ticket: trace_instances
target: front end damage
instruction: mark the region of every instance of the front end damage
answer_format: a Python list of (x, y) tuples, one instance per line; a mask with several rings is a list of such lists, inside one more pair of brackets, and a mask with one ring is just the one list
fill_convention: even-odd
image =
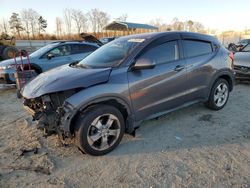
[(32, 99), (25, 99), (24, 97), (24, 101), (23, 104), (25, 109), (32, 115), (33, 119), (33, 121), (38, 121), (37, 127), (40, 129), (44, 130), (44, 131), (46, 135), (57, 134), (62, 138), (68, 137), (71, 136), (69, 128), (69, 125), (71, 121), (71, 117), (73, 117), (75, 113), (73, 107), (65, 101), (65, 100), (79, 91), (76, 90), (68, 90), (70, 91), (55, 92), (57, 93), (48, 94)]

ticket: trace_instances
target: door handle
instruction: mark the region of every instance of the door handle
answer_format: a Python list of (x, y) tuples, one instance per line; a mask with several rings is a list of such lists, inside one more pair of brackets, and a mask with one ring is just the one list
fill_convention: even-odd
[(180, 71), (184, 69), (186, 67), (183, 65), (177, 65), (174, 70), (175, 71), (179, 72)]

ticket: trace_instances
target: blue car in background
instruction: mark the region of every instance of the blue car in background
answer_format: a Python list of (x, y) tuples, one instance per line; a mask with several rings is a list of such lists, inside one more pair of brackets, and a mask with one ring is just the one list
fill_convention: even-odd
[[(66, 64), (72, 63), (83, 59), (102, 45), (102, 43), (96, 39), (92, 41), (93, 36), (86, 35), (87, 37), (83, 37), (86, 41), (64, 41), (56, 42), (49, 44), (30, 54), (29, 59), (30, 59), (31, 67), (38, 74), (39, 74), (53, 68)], [(14, 59), (11, 59), (0, 62), (0, 79), (3, 79), (7, 83), (14, 83), (15, 81), (14, 74), (16, 70)], [(28, 61), (26, 57), (23, 57), (24, 69), (28, 69)], [(16, 60), (18, 64), (21, 64), (21, 60), (19, 56)]]

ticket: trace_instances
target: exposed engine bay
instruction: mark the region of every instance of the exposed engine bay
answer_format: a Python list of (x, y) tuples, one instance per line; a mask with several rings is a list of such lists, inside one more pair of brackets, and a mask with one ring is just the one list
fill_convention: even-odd
[(24, 99), (24, 107), (33, 117), (33, 121), (38, 121), (38, 128), (44, 130), (45, 133), (49, 135), (55, 133), (59, 135), (63, 135), (63, 133), (60, 129), (59, 126), (61, 117), (64, 115), (64, 111), (63, 107), (65, 100), (71, 96), (79, 91), (80, 90), (75, 89), (53, 93), (44, 95), (40, 97), (32, 99)]

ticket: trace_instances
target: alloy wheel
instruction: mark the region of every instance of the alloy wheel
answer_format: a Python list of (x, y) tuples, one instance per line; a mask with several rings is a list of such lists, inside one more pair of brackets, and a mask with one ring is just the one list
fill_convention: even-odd
[(215, 90), (214, 95), (214, 102), (217, 107), (222, 107), (227, 101), (229, 90), (228, 91), (228, 86), (224, 83), (220, 83)]
[(105, 150), (112, 146), (117, 140), (119, 137), (121, 130), (121, 125), (117, 117), (111, 114), (104, 114), (99, 116), (92, 121), (91, 125), (88, 130), (87, 139), (89, 144), (93, 149), (98, 150), (100, 151)]

